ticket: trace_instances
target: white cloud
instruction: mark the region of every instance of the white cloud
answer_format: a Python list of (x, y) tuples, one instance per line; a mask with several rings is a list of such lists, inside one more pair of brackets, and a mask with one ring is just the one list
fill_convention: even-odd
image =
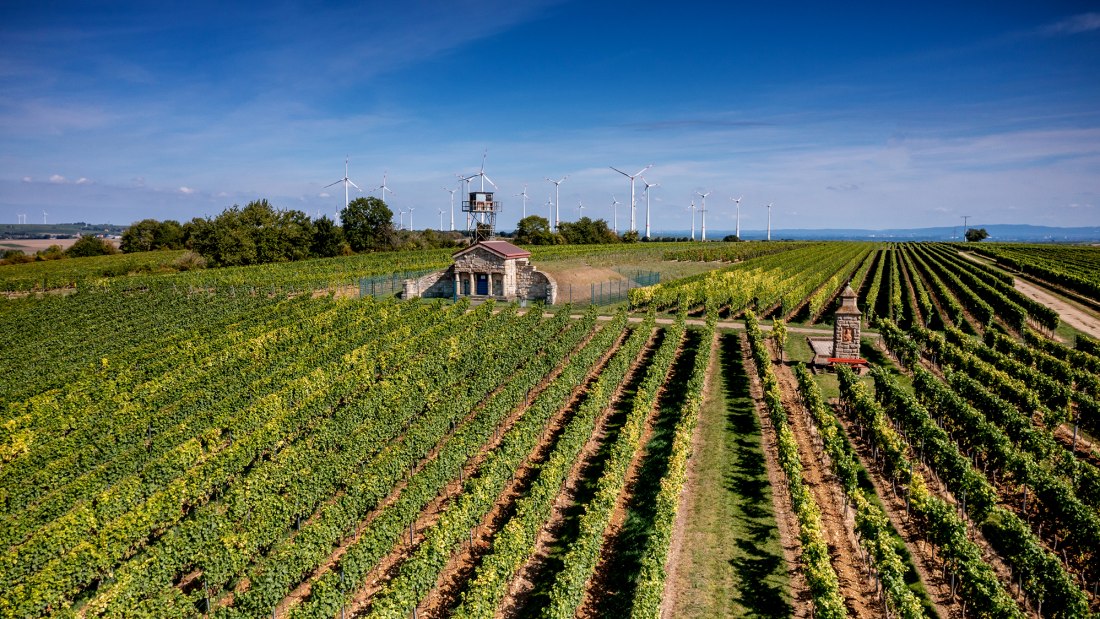
[(186, 195), (190, 195), (194, 193), (196, 191), (192, 188), (191, 188), (184, 186), (182, 186), (177, 190), (181, 193)]
[(318, 194), (319, 199), (320, 198), (327, 198), (331, 197), (329, 193), (325, 192), (322, 192)]
[(1090, 12), (1072, 16), (1063, 20), (1045, 26), (1040, 29), (1041, 33), (1049, 36), (1070, 35), (1093, 31), (1100, 29), (1100, 13), (1094, 13)]
[(80, 177), (76, 182), (77, 185), (80, 185), (89, 184), (91, 181), (85, 177)]
[(32, 182), (32, 178), (29, 176), (26, 176), (22, 177), (22, 182), (27, 183), (28, 183)]
[(56, 184), (62, 184), (66, 182), (66, 178), (58, 174), (54, 174), (49, 177), (49, 182)]

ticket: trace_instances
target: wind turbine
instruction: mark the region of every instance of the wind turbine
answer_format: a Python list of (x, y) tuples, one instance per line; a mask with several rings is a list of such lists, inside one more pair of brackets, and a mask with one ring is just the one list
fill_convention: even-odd
[(404, 216), (405, 212), (402, 208), (400, 211), (399, 209), (399, 225), (398, 230), (404, 229)]
[[(444, 187), (443, 190), (450, 192), (450, 230), (454, 232), (454, 195), (457, 190)], [(442, 229), (442, 223), (441, 225), (441, 231)]]
[(736, 222), (735, 235), (740, 241), (739, 210), (739, 206), (743, 196), (736, 198), (736, 199), (731, 196), (730, 199), (731, 201), (735, 202), (736, 208)]
[(47, 222), (47, 219), (48, 213), (44, 210), (42, 211), (43, 217), (43, 222), (44, 226)]
[(548, 192), (548, 197), (546, 205), (548, 209), (548, 219), (552, 224), (553, 218), (553, 202), (552, 197)]
[(616, 235), (618, 234), (617, 225), (617, 207), (620, 203), (614, 194), (612, 194), (613, 202), (612, 201), (613, 217), (613, 230)]
[(608, 166), (615, 171), (629, 178), (630, 180), (631, 193), (630, 230), (632, 231), (636, 231), (636, 211), (635, 188), (635, 179), (652, 167), (652, 163), (633, 175), (628, 174), (612, 166)]
[(442, 209), (438, 209), (439, 217), (440, 218), (439, 222), (439, 226), (438, 230), (443, 232), (443, 216), (444, 210)]
[(555, 213), (552, 220), (551, 232), (556, 232), (560, 221), (560, 184), (566, 180), (569, 176), (563, 176), (562, 178), (556, 181), (555, 181), (546, 176), (546, 181), (553, 183), (555, 186)]
[(412, 230), (412, 213), (415, 209), (414, 207), (410, 207), (408, 210), (409, 218), (407, 230)]
[(645, 194), (647, 203), (646, 219), (645, 238), (650, 239), (650, 188), (659, 186), (659, 183), (650, 184), (644, 177), (641, 177), (645, 186), (643, 193)]
[(486, 156), (487, 158), (487, 150), (483, 154), (483, 159), (481, 167), (479, 171), (475, 176), (481, 176), (481, 191), (484, 192), (484, 186), (486, 179), (494, 188), (499, 189), (493, 181), (487, 177), (484, 171)]
[(528, 198), (526, 191), (527, 187), (527, 183), (524, 186), (523, 192), (519, 194), (514, 194), (514, 197), (522, 197), (523, 199), (522, 213), (523, 213), (522, 217), (525, 218), (526, 216), (526, 205)]
[(704, 241), (706, 240), (706, 231), (705, 216), (706, 212), (705, 203), (706, 198), (711, 192), (702, 193), (700, 192), (696, 192), (702, 199), (702, 205), (700, 210), (701, 214), (701, 240)]
[(691, 234), (691, 240), (694, 241), (695, 239), (695, 213), (696, 207), (693, 199), (689, 207), (692, 213)]
[(385, 201), (385, 194), (388, 190), (391, 196), (395, 196), (395, 194), (387, 185), (388, 171), (385, 170), (382, 184), (374, 189), (381, 189), (381, 198), (384, 203)]
[(770, 241), (771, 231), (771, 215), (773, 203), (769, 203), (767, 206), (768, 210), (768, 221), (767, 240)]
[(578, 203), (578, 219), (580, 219), (583, 215), (583, 209), (585, 208), (582, 201), (579, 198)]
[(348, 158), (346, 155), (345, 164), (345, 174), (343, 178), (327, 185), (323, 188), (327, 188), (340, 183), (343, 183), (345, 188), (345, 208), (349, 205), (349, 194), (348, 185), (354, 186), (357, 190), (361, 192), (361, 190), (348, 176)]

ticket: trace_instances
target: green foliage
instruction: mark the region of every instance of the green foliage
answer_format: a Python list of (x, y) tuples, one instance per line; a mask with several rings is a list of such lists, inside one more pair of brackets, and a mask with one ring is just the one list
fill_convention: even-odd
[(133, 224), (122, 233), (120, 248), (124, 253), (128, 253), (166, 249), (184, 249), (184, 228), (178, 221), (170, 220), (160, 221), (153, 219), (145, 219)]
[(65, 251), (65, 256), (74, 258), (110, 255), (119, 253), (119, 249), (110, 242), (104, 239), (89, 235), (90, 236), (83, 236)]
[(518, 221), (515, 233), (515, 241), (520, 244), (539, 245), (554, 245), (565, 240), (561, 237), (550, 232), (550, 223), (546, 218), (536, 215), (530, 215)]
[(311, 254), (316, 257), (332, 257), (346, 254), (350, 248), (345, 240), (343, 230), (326, 216), (313, 222), (313, 236), (311, 242)]
[(966, 242), (980, 242), (989, 236), (987, 231), (983, 228), (978, 229), (970, 228), (965, 233)]
[(576, 245), (617, 243), (621, 240), (610, 229), (607, 222), (602, 219), (593, 220), (588, 217), (582, 217), (574, 222), (561, 222), (558, 231), (568, 244)]
[(393, 213), (380, 198), (372, 197), (353, 199), (340, 213), (345, 236), (352, 249), (356, 251), (377, 251), (392, 248), (395, 238), (395, 232), (392, 221)]
[(299, 260), (308, 257), (313, 237), (313, 225), (306, 214), (295, 210), (283, 211), (277, 210), (264, 199), (249, 203), (242, 209), (234, 205), (215, 218), (202, 220), (193, 220), (190, 239), (193, 249), (204, 256), (212, 266), (238, 266)]

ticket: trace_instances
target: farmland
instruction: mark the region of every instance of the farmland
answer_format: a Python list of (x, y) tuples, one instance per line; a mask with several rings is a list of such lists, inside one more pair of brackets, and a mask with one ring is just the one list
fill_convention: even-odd
[[(157, 267), (179, 256), (169, 252), (0, 267), (2, 347), (10, 367), (0, 389), (0, 617), (577, 617), (622, 616), (1083, 617), (1100, 612), (1100, 343), (1066, 324), (1056, 310), (1017, 289), (1017, 277), (1090, 313), (1100, 252), (1093, 248), (996, 245), (971, 247), (932, 243), (651, 243), (646, 245), (542, 248), (531, 259), (559, 271), (653, 269), (661, 283), (632, 289), (626, 302), (600, 307), (581, 302), (535, 309), (497, 302), (427, 301), (346, 293), (362, 278), (417, 272), (446, 265), (449, 253), (437, 250), (173, 273)], [(864, 315), (863, 350), (871, 373), (809, 371), (805, 333), (830, 336), (837, 296), (849, 281)]]

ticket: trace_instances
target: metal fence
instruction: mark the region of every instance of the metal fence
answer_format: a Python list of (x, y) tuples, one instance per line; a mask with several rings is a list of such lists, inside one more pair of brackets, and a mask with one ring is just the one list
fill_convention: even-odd
[(437, 268), (412, 271), (399, 271), (388, 274), (359, 278), (359, 297), (374, 296), (391, 296), (403, 291), (404, 283), (406, 279), (418, 278), (430, 273), (441, 270)]
[(612, 280), (590, 284), (590, 303), (596, 305), (609, 305), (627, 300), (629, 291), (634, 288), (643, 287), (660, 283), (660, 273), (655, 271), (631, 271), (622, 273), (626, 279)]

